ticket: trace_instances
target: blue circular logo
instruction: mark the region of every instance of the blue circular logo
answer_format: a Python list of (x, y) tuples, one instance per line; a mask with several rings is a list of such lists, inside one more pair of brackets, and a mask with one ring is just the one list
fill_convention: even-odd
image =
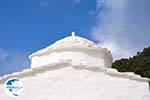
[(13, 97), (19, 96), (23, 89), (23, 85), (21, 81), (17, 78), (12, 78), (8, 79), (5, 83), (5, 86), (4, 86), (6, 93), (10, 96), (15, 96)]

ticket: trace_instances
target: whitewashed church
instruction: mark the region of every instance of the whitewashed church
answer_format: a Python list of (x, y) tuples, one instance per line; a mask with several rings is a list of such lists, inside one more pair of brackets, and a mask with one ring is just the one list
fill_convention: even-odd
[[(141, 77), (132, 73), (123, 73), (119, 72), (115, 69), (111, 69), (112, 61), (112, 57), (111, 52), (106, 49), (98, 46), (91, 41), (81, 37), (77, 36), (72, 31), (72, 36), (69, 36), (63, 39), (57, 41), (53, 44), (49, 46), (30, 55), (29, 58), (31, 61), (31, 69), (26, 69), (20, 72), (17, 72), (0, 77), (0, 100), (150, 100), (150, 96), (149, 85), (150, 79)], [(9, 95), (6, 91), (6, 83), (9, 83), (8, 78), (17, 78), (21, 81), (22, 85), (20, 94), (13, 97)], [(12, 90), (15, 86), (11, 88)], [(7, 88), (10, 88), (8, 85)]]

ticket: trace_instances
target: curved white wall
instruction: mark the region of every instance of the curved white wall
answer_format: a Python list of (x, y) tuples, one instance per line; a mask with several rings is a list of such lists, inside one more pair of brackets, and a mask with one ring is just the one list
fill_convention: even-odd
[(70, 62), (72, 64), (81, 64), (90, 66), (94, 65), (95, 66), (107, 67), (111, 67), (112, 63), (112, 59), (106, 54), (103, 52), (98, 51), (86, 50), (82, 51), (84, 50), (61, 50), (59, 51), (51, 52), (51, 53), (39, 56), (36, 56), (32, 57), (31, 62), (31, 68), (39, 67), (48, 65), (53, 63)]
[(56, 69), (45, 71), (47, 72), (37, 74), (34, 76), (28, 76), (20, 79), (24, 86), (23, 91), (18, 97), (11, 97), (6, 94), (4, 88), (4, 84), (0, 84), (0, 99), (3, 100), (150, 100), (150, 95), (147, 82), (142, 82), (131, 80), (127, 78), (120, 78), (107, 75), (102, 72), (98, 72), (87, 70), (77, 70), (70, 66), (66, 66), (65, 68)]

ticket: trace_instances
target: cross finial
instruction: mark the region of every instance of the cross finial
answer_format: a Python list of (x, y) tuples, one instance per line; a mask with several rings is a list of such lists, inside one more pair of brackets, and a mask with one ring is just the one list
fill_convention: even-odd
[(72, 36), (75, 36), (75, 32), (73, 30), (72, 32)]

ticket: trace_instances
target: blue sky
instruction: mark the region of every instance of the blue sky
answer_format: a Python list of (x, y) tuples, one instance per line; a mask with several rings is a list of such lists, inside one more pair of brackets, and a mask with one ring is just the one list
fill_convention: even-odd
[(107, 48), (112, 51), (114, 59), (120, 59), (118, 58), (133, 56), (137, 51), (141, 51), (145, 47), (150, 46), (150, 0), (114, 0), (96, 0), (0, 0), (0, 76), (7, 73), (11, 73), (15, 71), (19, 71), (26, 68), (30, 68), (30, 63), (28, 60), (28, 56), (32, 53), (49, 45), (53, 43), (57, 40), (65, 37), (71, 35), (71, 31), (75, 31), (77, 35), (84, 37), (93, 41), (99, 45)]
[(90, 35), (88, 32), (90, 28), (95, 22), (95, 20), (92, 15), (91, 16), (89, 10), (94, 11), (96, 8), (96, 2), (91, 0), (87, 0), (87, 2), (83, 2), (77, 3), (77, 1), (71, 0), (19, 0), (1, 0), (0, 3), (0, 14), (1, 12), (0, 21), (0, 28), (1, 26), (0, 33), (1, 38), (0, 40), (0, 44), (1, 48), (8, 50), (16, 49), (20, 49), (32, 51), (32, 52), (42, 47), (44, 47), (61, 38), (66, 36), (71, 34), (69, 33), (73, 30), (77, 32), (79, 36), (80, 35), (84, 37), (90, 37)]

